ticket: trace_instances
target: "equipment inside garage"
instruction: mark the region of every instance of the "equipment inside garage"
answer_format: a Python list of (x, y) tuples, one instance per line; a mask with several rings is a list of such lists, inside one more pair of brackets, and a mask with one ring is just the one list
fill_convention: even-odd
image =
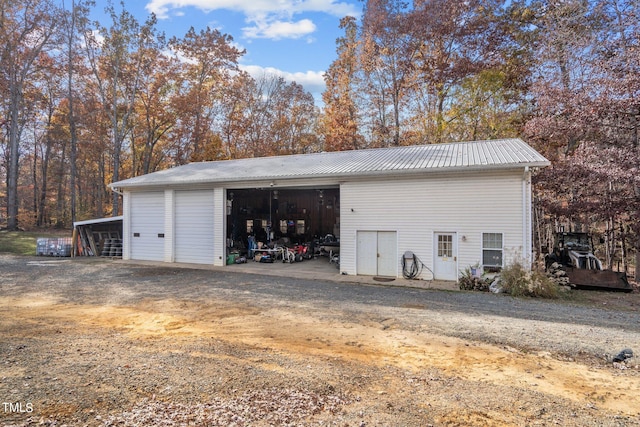
[(338, 241), (340, 233), (339, 187), (299, 189), (280, 188), (276, 189), (233, 189), (227, 191), (227, 244), (230, 250), (240, 255), (247, 254), (256, 247), (272, 247), (276, 245), (307, 245), (315, 249), (326, 240)]

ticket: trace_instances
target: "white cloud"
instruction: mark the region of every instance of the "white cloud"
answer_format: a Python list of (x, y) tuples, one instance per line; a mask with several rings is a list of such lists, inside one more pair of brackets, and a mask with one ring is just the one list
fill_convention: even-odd
[(244, 30), (244, 35), (248, 38), (271, 38), (275, 39), (288, 38), (300, 38), (317, 30), (315, 24), (308, 19), (294, 21), (293, 16), (305, 13), (325, 13), (339, 18), (347, 15), (358, 16), (359, 12), (355, 5), (334, 0), (150, 0), (146, 6), (147, 10), (156, 14), (159, 19), (163, 19), (183, 13), (181, 9), (187, 7), (194, 7), (205, 12), (222, 9), (240, 12), (245, 15), (245, 20), (249, 25)]
[(232, 10), (241, 12), (249, 17), (264, 14), (289, 15), (308, 12), (320, 12), (339, 17), (347, 15), (358, 16), (359, 12), (355, 5), (334, 0), (150, 0), (146, 6), (147, 11), (155, 13), (161, 19), (168, 17), (174, 10), (191, 6), (207, 12), (220, 9)]
[(301, 85), (317, 99), (321, 98), (321, 93), (325, 90), (324, 71), (317, 71), (295, 72), (296, 73), (287, 72), (271, 67), (264, 67), (253, 65), (243, 65), (240, 67), (254, 78), (257, 79), (265, 75), (274, 75), (282, 77), (289, 82), (295, 82)]
[(286, 38), (293, 39), (297, 39), (312, 33), (317, 29), (315, 25), (310, 19), (303, 19), (296, 22), (272, 21), (274, 22), (258, 22), (255, 26), (243, 28), (243, 33), (246, 38), (265, 38), (275, 40)]

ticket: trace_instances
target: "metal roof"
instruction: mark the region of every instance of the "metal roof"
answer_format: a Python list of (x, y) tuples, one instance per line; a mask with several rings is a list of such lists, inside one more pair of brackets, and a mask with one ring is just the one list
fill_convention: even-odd
[(80, 221), (73, 222), (74, 228), (81, 225), (90, 225), (103, 223), (124, 221), (123, 220), (124, 216), (120, 215), (122, 216), (109, 217), (94, 219)]
[(363, 176), (381, 176), (395, 174), (516, 168), (549, 166), (550, 162), (535, 150), (520, 139), (501, 139), (480, 141), (370, 149), (280, 156), (193, 163), (120, 181), (109, 185), (113, 188), (125, 188), (155, 186), (253, 181), (317, 178), (341, 178)]

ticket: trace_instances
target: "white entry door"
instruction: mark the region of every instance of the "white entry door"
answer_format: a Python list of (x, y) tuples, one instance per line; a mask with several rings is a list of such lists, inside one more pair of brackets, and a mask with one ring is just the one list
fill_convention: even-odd
[(457, 233), (453, 232), (443, 233), (439, 232), (434, 234), (434, 252), (435, 256), (434, 269), (434, 278), (438, 280), (458, 280), (457, 253)]
[(378, 251), (377, 262), (377, 275), (393, 277), (397, 277), (399, 260), (397, 256), (397, 243), (396, 232), (380, 231), (377, 234), (377, 247)]
[(356, 266), (358, 275), (369, 275), (373, 276), (377, 275), (377, 232), (373, 231), (357, 231), (357, 264)]
[(397, 233), (394, 231), (357, 231), (357, 264), (356, 266), (358, 275), (376, 275), (393, 277), (397, 277), (399, 261), (397, 255)]

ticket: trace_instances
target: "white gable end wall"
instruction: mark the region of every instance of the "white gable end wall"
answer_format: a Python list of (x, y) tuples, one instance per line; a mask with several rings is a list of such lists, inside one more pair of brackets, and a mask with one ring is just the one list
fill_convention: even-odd
[[(358, 231), (397, 231), (398, 272), (401, 276), (401, 256), (406, 251), (413, 251), (425, 265), (434, 270), (434, 235), (438, 232), (454, 232), (457, 239), (457, 267), (459, 271), (482, 261), (482, 233), (503, 233), (504, 265), (530, 258), (530, 239), (525, 234), (531, 229), (527, 222), (531, 216), (525, 213), (530, 209), (529, 185), (523, 185), (523, 169), (498, 172), (481, 172), (434, 175), (426, 173), (423, 178), (401, 178), (346, 182), (341, 184), (341, 258), (340, 262), (341, 270), (347, 274), (357, 274), (356, 236)], [(429, 278), (427, 271), (422, 278)]]

